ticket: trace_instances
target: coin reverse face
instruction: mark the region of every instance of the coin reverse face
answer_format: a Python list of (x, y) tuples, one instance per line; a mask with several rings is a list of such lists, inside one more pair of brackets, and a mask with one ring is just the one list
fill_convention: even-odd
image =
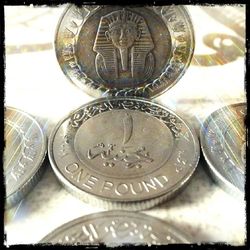
[(91, 95), (96, 97), (105, 96), (132, 96), (155, 97), (168, 89), (176, 83), (181, 77), (189, 65), (192, 58), (194, 47), (194, 35), (191, 21), (185, 7), (179, 6), (158, 6), (146, 7), (124, 6), (99, 6), (93, 5), (78, 7), (74, 5), (70, 5), (66, 10), (61, 19), (58, 25), (55, 40), (55, 48), (58, 61), (63, 71), (70, 80), (79, 87)]
[(246, 154), (246, 131), (244, 121), (246, 113), (246, 103), (239, 103), (237, 104), (229, 105), (215, 111), (206, 119), (201, 130), (200, 136), (203, 153), (208, 164), (213, 177), (219, 182), (223, 188), (233, 194), (242, 196), (244, 192), (245, 178)]
[(172, 226), (163, 221), (145, 214), (139, 213), (120, 211), (115, 210), (113, 211), (96, 213), (82, 217), (67, 223), (56, 229), (40, 241), (40, 243), (65, 244), (75, 245), (78, 244), (98, 244), (103, 243), (110, 246), (129, 244), (146, 244), (148, 245), (182, 243), (190, 243), (190, 238)]
[(49, 157), (54, 171), (59, 179), (69, 191), (86, 201), (97, 204), (99, 203), (110, 208), (121, 208), (134, 210), (147, 208), (155, 205), (170, 197), (188, 181), (195, 170), (199, 157), (199, 144), (193, 130), (179, 117), (169, 110), (159, 105), (143, 99), (127, 98), (119, 98), (100, 99), (83, 106), (73, 112), (59, 123), (50, 137), (49, 148)]
[(33, 117), (26, 113), (17, 109), (6, 106), (4, 123), (5, 123), (4, 137), (5, 139), (4, 160), (4, 172), (6, 192), (6, 206), (9, 207), (14, 205), (23, 198), (26, 193), (34, 186), (41, 174), (41, 165), (45, 157), (47, 149), (47, 141), (40, 126)]

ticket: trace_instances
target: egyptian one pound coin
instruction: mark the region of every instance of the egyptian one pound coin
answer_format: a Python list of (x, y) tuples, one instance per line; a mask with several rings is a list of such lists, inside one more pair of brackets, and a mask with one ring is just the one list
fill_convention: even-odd
[(58, 178), (69, 191), (86, 201), (107, 208), (112, 208), (133, 210), (144, 209), (151, 207), (169, 198), (189, 180), (195, 169), (199, 158), (199, 143), (193, 130), (178, 116), (171, 111), (159, 105), (143, 99), (118, 97), (109, 99), (105, 98), (94, 101), (81, 107), (74, 111), (57, 125), (50, 137), (49, 144), (49, 157), (54, 171)]
[(16, 204), (32, 189), (39, 179), (43, 171), (41, 167), (47, 151), (47, 140), (40, 126), (36, 120), (28, 114), (15, 108), (9, 107), (5, 107), (5, 116), (4, 121), (5, 125), (4, 134), (5, 139), (4, 160), (4, 172), (6, 192), (6, 207), (10, 207)]
[(228, 105), (213, 112), (205, 121), (201, 129), (201, 133), (200, 134), (202, 150), (209, 167), (210, 172), (214, 178), (222, 187), (224, 189), (235, 196), (242, 197), (244, 193), (245, 177), (246, 155), (246, 133), (244, 121), (246, 114), (246, 103), (238, 103), (236, 104)]
[(115, 210), (115, 211), (102, 212), (84, 216), (67, 223), (56, 229), (40, 241), (40, 243), (65, 244), (75, 245), (78, 244), (98, 244), (102, 243), (111, 246), (117, 246), (127, 244), (142, 244), (151, 245), (181, 243), (190, 243), (190, 237), (185, 234), (166, 222), (156, 218), (149, 216), (145, 214), (132, 212)]
[(71, 4), (65, 11), (60, 20), (56, 31), (55, 44), (55, 48), (58, 61), (64, 73), (74, 84), (91, 95), (96, 97), (105, 96), (140, 96), (149, 98), (157, 96), (171, 87), (181, 78), (189, 65), (193, 55), (194, 47), (194, 34), (192, 24), (186, 9), (182, 6), (149, 6), (145, 7), (127, 6), (106, 6), (86, 5), (79, 7)]

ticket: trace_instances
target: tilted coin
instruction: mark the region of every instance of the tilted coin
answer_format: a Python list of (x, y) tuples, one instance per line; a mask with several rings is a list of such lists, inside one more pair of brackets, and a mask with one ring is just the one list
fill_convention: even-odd
[(171, 87), (179, 80), (186, 70), (189, 65), (193, 55), (194, 47), (194, 36), (192, 24), (186, 9), (182, 6), (149, 6), (145, 7), (131, 6), (107, 6), (85, 5), (78, 7), (74, 5), (70, 5), (65, 11), (58, 24), (55, 40), (55, 48), (58, 61), (65, 75), (76, 85), (87, 93), (96, 97), (105, 96), (139, 96), (151, 98), (157, 96)]
[(56, 229), (40, 241), (40, 243), (65, 244), (75, 245), (76, 244), (98, 244), (103, 243), (110, 246), (129, 244), (146, 244), (148, 245), (182, 243), (190, 243), (190, 237), (164, 221), (145, 214), (125, 211), (113, 210), (115, 211), (102, 212), (84, 216), (67, 223)]
[(100, 99), (80, 107), (58, 123), (49, 139), (49, 158), (55, 173), (67, 190), (87, 202), (108, 208), (135, 210), (151, 207), (171, 197), (186, 184), (192, 175), (197, 165), (199, 157), (199, 143), (194, 131), (178, 116), (164, 107), (144, 99), (114, 97)]
[(4, 135), (5, 139), (4, 160), (4, 172), (6, 192), (6, 207), (11, 207), (21, 200), (32, 188), (37, 182), (42, 172), (41, 165), (45, 157), (47, 150), (47, 140), (40, 126), (35, 119), (28, 114), (15, 108), (9, 107), (5, 107), (5, 116), (4, 120), (5, 126)]
[(246, 162), (245, 158), (246, 148), (246, 134), (244, 120), (246, 113), (246, 103), (238, 103), (223, 107), (215, 111), (206, 119), (201, 129), (200, 134), (202, 150), (210, 171), (215, 180), (227, 191), (239, 197), (243, 196), (245, 181), (245, 168)]

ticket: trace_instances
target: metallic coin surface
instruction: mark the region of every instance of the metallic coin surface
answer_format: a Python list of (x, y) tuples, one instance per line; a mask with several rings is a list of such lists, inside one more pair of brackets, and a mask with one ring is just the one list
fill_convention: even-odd
[(209, 166), (209, 170), (216, 181), (227, 191), (237, 196), (242, 196), (244, 192), (245, 178), (246, 152), (246, 132), (244, 123), (244, 119), (246, 114), (246, 103), (238, 103), (223, 107), (212, 113), (205, 121), (200, 131), (201, 145), (204, 156)]
[(6, 189), (6, 207), (10, 207), (14, 205), (24, 197), (36, 183), (41, 175), (42, 171), (41, 165), (45, 157), (47, 150), (47, 140), (40, 126), (35, 119), (28, 114), (15, 108), (10, 107), (6, 107), (5, 112), (5, 120), (4, 118), (5, 127), (4, 134), (5, 138), (4, 161), (4, 173)]
[(65, 244), (75, 245), (76, 244), (98, 244), (103, 243), (110, 246), (117, 246), (127, 244), (146, 244), (148, 245), (182, 243), (190, 243), (190, 237), (185, 234), (166, 222), (145, 214), (125, 211), (113, 210), (115, 211), (102, 212), (84, 216), (67, 223), (56, 229), (40, 241), (40, 243)]
[(189, 65), (193, 55), (194, 47), (194, 36), (192, 24), (186, 9), (182, 6), (153, 6), (149, 7), (127, 6), (106, 6), (86, 5), (79, 7), (74, 5), (70, 5), (63, 14), (57, 28), (55, 40), (55, 48), (58, 61), (65, 75), (77, 86), (91, 95), (96, 97), (105, 96), (140, 96), (149, 98), (157, 96), (171, 87), (179, 80), (186, 70)]
[(197, 165), (199, 157), (199, 143), (194, 131), (178, 116), (164, 107), (144, 99), (114, 97), (100, 99), (82, 106), (58, 123), (49, 139), (49, 158), (55, 173), (66, 189), (85, 201), (110, 208), (136, 210), (151, 207), (169, 198), (179, 190), (189, 180)]

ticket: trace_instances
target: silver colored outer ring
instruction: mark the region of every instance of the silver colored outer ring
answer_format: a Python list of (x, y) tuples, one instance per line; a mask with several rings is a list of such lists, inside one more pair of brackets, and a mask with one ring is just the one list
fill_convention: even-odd
[[(149, 98), (154, 98), (159, 96), (164, 93), (176, 84), (181, 78), (185, 73), (189, 66), (193, 57), (195, 45), (194, 29), (192, 24), (192, 20), (187, 10), (184, 6), (179, 6), (173, 5), (172, 7), (179, 9), (184, 17), (188, 27), (189, 36), (189, 40), (190, 46), (188, 50), (188, 57), (184, 66), (177, 77), (176, 76), (174, 80), (170, 79), (166, 80), (165, 78), (171, 74), (172, 68), (170, 64), (164, 69), (162, 73), (153, 81), (144, 83), (145, 86), (142, 87), (117, 89), (117, 88), (110, 89), (103, 85), (95, 82), (84, 73), (84, 71), (82, 75), (79, 64), (76, 68), (80, 75), (83, 80), (79, 80), (79, 77), (74, 77), (69, 75), (67, 67), (65, 64), (61, 63), (63, 59), (61, 54), (58, 50), (59, 45), (58, 44), (60, 34), (59, 30), (65, 17), (70, 10), (74, 5), (70, 4), (69, 3), (60, 18), (57, 25), (54, 40), (54, 46), (56, 57), (61, 68), (66, 77), (70, 80), (71, 83), (75, 85), (88, 94), (96, 98), (114, 96), (135, 96)], [(164, 12), (163, 8), (168, 6), (154, 6), (152, 8), (161, 8), (163, 9), (159, 12), (163, 13)], [(173, 59), (170, 60), (173, 61), (173, 66), (177, 62)], [(97, 7), (106, 7), (103, 5), (101, 6), (94, 6)], [(173, 34), (173, 31), (169, 32)]]
[(238, 188), (234, 185), (221, 174), (217, 169), (216, 165), (212, 164), (211, 159), (210, 155), (209, 157), (208, 149), (205, 147), (206, 135), (204, 132), (205, 128), (206, 128), (213, 117), (217, 115), (222, 110), (227, 107), (235, 107), (239, 106), (246, 105), (245, 103), (235, 103), (237, 104), (233, 104), (226, 106), (220, 108), (211, 113), (205, 120), (202, 125), (200, 131), (200, 140), (202, 152), (207, 164), (209, 172), (214, 181), (224, 190), (231, 195), (236, 198), (240, 199), (244, 198), (244, 192)]
[[(192, 238), (185, 233), (178, 230), (178, 229), (164, 221), (160, 219), (147, 215), (143, 213), (138, 213), (127, 211), (114, 210), (110, 211), (101, 212), (83, 216), (66, 223), (59, 227), (54, 230), (42, 239), (39, 243), (48, 243), (57, 244), (60, 242), (55, 242), (56, 238), (61, 234), (67, 236), (67, 232), (69, 234), (74, 232), (74, 227), (76, 227), (80, 224), (82, 227), (86, 223), (92, 223), (92, 225), (95, 225), (95, 220), (97, 223), (99, 218), (101, 219), (105, 218), (111, 220), (117, 217), (124, 218), (129, 218), (133, 219), (134, 218), (141, 221), (146, 224), (152, 222), (158, 226), (154, 228), (154, 233), (158, 232), (163, 234), (165, 239), (168, 234), (173, 235), (177, 238), (179, 242), (171, 242), (171, 238), (169, 238), (169, 243), (185, 243), (187, 244), (192, 242)], [(67, 243), (73, 245), (76, 244), (78, 245), (81, 244), (87, 244), (81, 240), (76, 238), (75, 242)], [(107, 245), (118, 245), (118, 243), (114, 242), (101, 242)], [(59, 244), (67, 244), (64, 241)], [(125, 242), (122, 244), (129, 243), (131, 242)], [(97, 244), (94, 241), (93, 244)]]
[(88, 103), (71, 112), (70, 115), (65, 116), (56, 126), (53, 130), (49, 138), (48, 149), (48, 154), (51, 165), (54, 172), (59, 180), (63, 186), (67, 191), (81, 200), (90, 204), (107, 209), (118, 209), (134, 211), (147, 209), (151, 207), (155, 206), (163, 202), (172, 198), (185, 188), (192, 176), (198, 164), (200, 155), (200, 149), (199, 142), (194, 129), (185, 121), (177, 115), (175, 114), (189, 129), (193, 137), (194, 144), (195, 150), (194, 156), (195, 160), (192, 164), (192, 170), (177, 183), (167, 192), (162, 192), (158, 195), (151, 195), (151, 197), (147, 199), (135, 200), (127, 200), (121, 201), (114, 198), (110, 199), (102, 197), (97, 194), (93, 194), (87, 191), (81, 190), (68, 181), (63, 175), (58, 168), (54, 158), (53, 146), (53, 142), (56, 134), (58, 130), (65, 120), (67, 120), (71, 114), (72, 114), (77, 110), (90, 105), (97, 104), (102, 101), (124, 100), (128, 101), (131, 100), (145, 102), (169, 111), (174, 114), (173, 112), (161, 105), (155, 103), (144, 98), (128, 97), (130, 98), (120, 97), (111, 97), (107, 98), (101, 98)]
[(39, 152), (39, 156), (37, 161), (36, 161), (35, 165), (32, 169), (28, 174), (26, 173), (27, 177), (23, 180), (21, 185), (10, 193), (6, 192), (6, 208), (9, 208), (15, 205), (19, 202), (30, 192), (40, 179), (45, 169), (42, 165), (45, 159), (47, 152), (47, 138), (38, 122), (30, 115), (27, 113), (16, 108), (14, 108), (9, 106), (5, 109), (13, 111), (18, 114), (24, 116), (29, 122), (33, 127), (34, 125), (39, 132), (39, 134), (41, 142), (41, 148)]

